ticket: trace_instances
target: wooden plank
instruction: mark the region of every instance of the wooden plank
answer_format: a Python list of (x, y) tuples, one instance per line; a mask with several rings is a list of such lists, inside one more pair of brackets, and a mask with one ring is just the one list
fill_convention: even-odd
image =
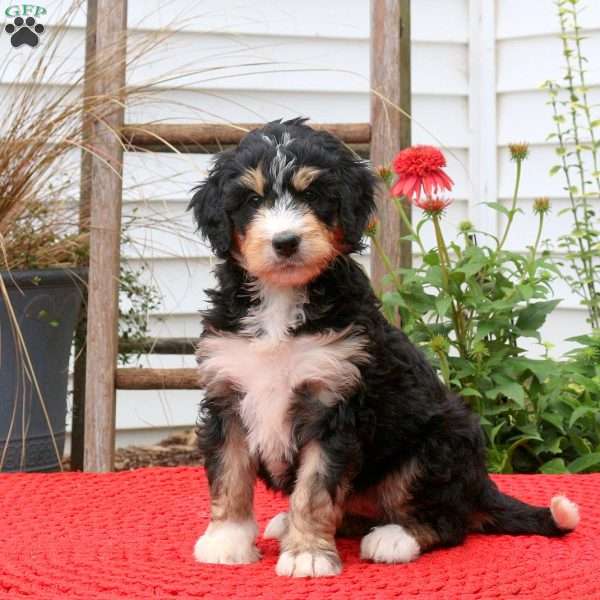
[[(388, 165), (399, 150), (411, 144), (411, 121), (400, 112), (411, 114), (410, 29), (410, 0), (371, 0), (371, 160), (374, 166)], [(408, 232), (400, 220), (393, 204), (384, 193), (377, 200), (378, 207), (380, 244), (394, 267), (411, 267), (411, 242), (398, 240)], [(371, 280), (376, 291), (381, 292), (383, 288), (382, 280), (388, 271), (374, 250), (371, 254)], [(410, 218), (410, 206), (406, 205), (405, 209)]]
[(115, 381), (117, 389), (138, 390), (175, 389), (180, 390), (201, 389), (198, 369), (192, 368), (154, 369), (138, 368), (121, 368), (116, 370), (116, 376)]
[[(238, 144), (247, 132), (258, 127), (264, 126), (264, 123), (210, 124), (178, 124), (143, 123), (125, 125), (122, 130), (123, 140), (131, 147), (127, 149), (165, 150), (170, 145), (180, 150), (193, 149), (210, 151), (225, 146)], [(369, 123), (335, 123), (329, 124), (309, 123), (313, 128), (320, 130), (327, 130), (349, 144), (365, 145), (369, 143), (371, 135)]]
[[(83, 94), (82, 140), (80, 184), (79, 228), (80, 232), (89, 232), (90, 207), (89, 203), (91, 187), (91, 153), (86, 150), (90, 142), (93, 131), (93, 121), (89, 112), (90, 99), (94, 94), (94, 85), (92, 71), (92, 63), (95, 56), (96, 44), (95, 27), (97, 16), (97, 0), (89, 0), (87, 6), (86, 29), (85, 67)], [(72, 413), (70, 469), (76, 471), (84, 470), (85, 404), (86, 367), (87, 307), (87, 293), (84, 298), (84, 303), (75, 337), (75, 352), (73, 382), (73, 404)], [(82, 265), (87, 266), (87, 259)]]
[[(124, 113), (123, 102), (115, 102), (97, 115), (93, 125), (92, 144), (95, 150), (91, 166), (90, 213), (90, 265), (88, 295), (88, 308), (84, 467), (86, 471), (108, 471), (112, 469), (114, 456), (115, 417), (115, 377), (117, 350), (118, 288), (121, 224), (122, 170), (123, 147), (118, 133), (123, 125)], [(96, 43), (96, 54), (93, 62), (95, 95), (123, 100), (126, 64), (126, 30), (127, 0), (103, 0), (97, 14), (95, 31)]]
[(191, 338), (147, 338), (140, 340), (119, 340), (119, 353), (126, 353), (155, 354), (166, 355), (177, 354), (190, 355), (194, 355), (196, 350), (197, 339)]

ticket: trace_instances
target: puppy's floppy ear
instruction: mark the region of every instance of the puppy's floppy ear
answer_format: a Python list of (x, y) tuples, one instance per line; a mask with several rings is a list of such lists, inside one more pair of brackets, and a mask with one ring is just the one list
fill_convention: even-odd
[(203, 238), (208, 240), (215, 254), (220, 258), (224, 258), (228, 255), (232, 241), (232, 226), (224, 206), (223, 186), (225, 182), (225, 172), (226, 156), (220, 156), (210, 171), (206, 180), (195, 189), (195, 193), (187, 209), (192, 209), (196, 221)]
[(362, 248), (361, 241), (366, 227), (375, 210), (375, 194), (376, 178), (366, 161), (353, 159), (344, 166), (340, 173), (341, 186), (340, 209), (340, 224), (344, 232), (344, 240), (349, 247), (350, 251), (357, 251)]

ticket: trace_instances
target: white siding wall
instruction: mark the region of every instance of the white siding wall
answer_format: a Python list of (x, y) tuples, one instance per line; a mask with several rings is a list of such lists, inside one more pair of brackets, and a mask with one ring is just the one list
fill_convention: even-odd
[[(369, 5), (365, 0), (295, 3), (291, 0), (255, 2), (249, 11), (248, 3), (212, 1), (193, 8), (196, 14), (207, 15), (189, 19), (189, 31), (174, 36), (167, 59), (159, 59), (175, 71), (234, 65), (230, 70), (196, 74), (175, 90), (165, 86), (155, 98), (160, 101), (130, 111), (128, 120), (208, 121), (212, 120), (253, 121), (305, 115), (318, 122), (363, 122), (369, 120)], [(162, 310), (152, 318), (152, 333), (159, 336), (196, 336), (200, 332), (197, 310), (204, 305), (203, 289), (210, 285), (212, 260), (208, 249), (191, 238), (190, 216), (184, 213), (190, 187), (204, 176), (210, 157), (165, 155), (127, 155), (125, 168), (126, 188), (132, 188), (126, 205), (143, 210), (154, 210), (180, 222), (180, 236), (145, 230), (138, 233), (147, 243), (146, 257), (151, 252), (153, 274), (164, 294)], [(420, 0), (413, 4), (413, 84), (414, 142), (445, 145), (451, 153), (449, 164), (457, 183), (456, 202), (447, 218), (451, 228), (467, 216), (468, 180), (468, 16), (466, 0)], [(118, 398), (118, 426), (122, 428), (189, 424), (195, 417), (198, 398), (197, 392), (121, 392)], [(194, 364), (191, 358), (151, 356), (143, 364), (168, 367)], [(237, 64), (267, 62), (265, 66), (238, 68)], [(153, 78), (144, 67), (133, 76)]]
[[(508, 143), (523, 140), (530, 142), (530, 156), (525, 164), (522, 185), (523, 211), (530, 216), (532, 200), (539, 195), (551, 197), (552, 211), (547, 220), (546, 236), (554, 240), (571, 227), (570, 215), (560, 213), (567, 205), (564, 180), (560, 174), (550, 177), (548, 173), (551, 167), (558, 162), (552, 143), (545, 140), (554, 130), (551, 107), (547, 105), (548, 94), (539, 87), (546, 80), (561, 80), (564, 75), (559, 23), (555, 3), (547, 0), (496, 0), (496, 26), (498, 194), (502, 202), (509, 205), (513, 186), (513, 167), (509, 160)], [(557, 345), (554, 354), (559, 354), (572, 346), (563, 339), (588, 331), (590, 327), (585, 323), (586, 314), (564, 282), (556, 282), (555, 295), (563, 300), (542, 331), (545, 339)], [(578, 19), (584, 28), (583, 51), (589, 60), (587, 77), (591, 102), (599, 103), (600, 96), (600, 2), (589, 0)], [(516, 225), (508, 240), (509, 247), (522, 249), (530, 243), (533, 235), (533, 219), (522, 217), (515, 220)]]
[[(131, 39), (174, 24), (178, 30), (160, 49), (145, 56), (129, 74), (129, 82), (160, 81), (152, 95), (128, 109), (127, 121), (258, 121), (303, 115), (320, 122), (365, 122), (369, 117), (369, 4), (367, 0), (256, 0), (252, 3), (233, 0), (174, 0), (168, 1), (129, 2)], [(449, 237), (464, 218), (495, 229), (499, 223), (478, 203), (498, 198), (508, 203), (513, 179), (506, 144), (526, 139), (533, 145), (522, 185), (526, 214), (533, 196), (550, 195), (555, 203), (547, 232), (554, 237), (567, 229), (566, 218), (558, 215), (565, 200), (560, 180), (546, 175), (554, 161), (552, 148), (544, 139), (553, 126), (539, 84), (562, 74), (554, 1), (544, 0), (413, 0), (413, 142), (445, 146), (449, 160), (449, 171), (456, 182), (455, 201), (446, 218)], [(150, 319), (153, 336), (197, 336), (200, 330), (197, 311), (205, 305), (203, 290), (211, 284), (211, 253), (193, 236), (191, 218), (185, 211), (191, 187), (205, 176), (209, 156), (162, 154), (127, 154), (125, 161), (125, 214), (135, 210), (168, 221), (171, 231), (145, 229), (134, 232), (139, 244), (124, 251), (131, 263), (151, 258), (151, 274), (163, 294), (162, 308)], [(117, 399), (118, 443), (163, 436), (165, 429), (194, 423), (199, 394), (195, 392), (120, 392)], [(585, 330), (584, 314), (564, 286), (556, 286), (565, 303), (548, 324), (543, 335), (563, 349), (562, 339)], [(582, 20), (592, 28), (584, 45), (591, 62), (592, 95), (598, 98), (600, 29), (600, 5), (592, 0)], [(85, 16), (79, 13), (66, 40), (63, 55), (72, 65), (82, 64)], [(524, 248), (531, 238), (531, 219), (521, 217), (509, 242), (514, 248)], [(169, 367), (194, 365), (191, 358), (152, 356), (142, 362), (147, 365)], [(3, 81), (28, 58), (22, 49), (3, 74)], [(48, 22), (54, 20), (67, 0), (43, 3), (49, 8)], [(0, 36), (0, 49), (11, 53), (6, 36)]]

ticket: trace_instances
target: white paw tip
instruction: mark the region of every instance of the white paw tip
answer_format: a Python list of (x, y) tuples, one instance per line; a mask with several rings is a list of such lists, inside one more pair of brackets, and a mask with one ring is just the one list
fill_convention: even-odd
[(579, 509), (577, 505), (565, 496), (557, 495), (551, 499), (550, 507), (551, 513), (556, 524), (560, 528), (566, 530), (574, 530), (580, 521)]
[(220, 564), (246, 564), (255, 562), (260, 559), (260, 553), (254, 543), (257, 531), (256, 523), (250, 522), (238, 523), (228, 522), (221, 523), (211, 523), (204, 534), (196, 542), (193, 553), (195, 560), (201, 563)]
[(341, 565), (339, 561), (325, 553), (321, 552), (302, 552), (298, 554), (294, 554), (288, 551), (284, 551), (279, 558), (276, 567), (276, 574), (280, 576), (303, 577), (325, 577), (338, 575), (341, 571)]
[(286, 532), (288, 527), (288, 516), (287, 512), (280, 512), (270, 520), (265, 529), (263, 535), (263, 539), (282, 539)]
[(375, 528), (361, 540), (361, 558), (383, 563), (406, 563), (411, 561), (418, 557), (420, 553), (420, 547), (415, 538), (399, 525), (391, 524)]

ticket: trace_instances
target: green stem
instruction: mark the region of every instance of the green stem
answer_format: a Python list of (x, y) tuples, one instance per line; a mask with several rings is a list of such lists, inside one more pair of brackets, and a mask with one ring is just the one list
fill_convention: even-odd
[[(556, 125), (557, 138), (559, 143), (559, 148), (562, 149), (561, 158), (561, 169), (565, 178), (567, 191), (570, 203), (570, 208), (575, 226), (577, 232), (584, 230), (578, 216), (576, 200), (572, 190), (573, 188), (568, 164), (566, 158), (566, 142), (564, 134), (561, 128), (556, 98), (557, 90), (552, 84), (550, 90), (553, 115)], [(595, 292), (594, 286), (589, 283), (592, 281), (591, 267), (580, 235), (576, 237), (580, 252), (576, 255), (581, 263), (581, 267), (584, 273), (584, 278), (588, 283), (582, 283), (579, 287), (583, 292), (583, 299), (591, 305), (591, 301)], [(570, 262), (576, 273), (578, 269), (577, 264), (577, 258), (572, 258)], [(590, 316), (593, 323), (593, 315)]]
[(461, 356), (467, 357), (466, 344), (466, 334), (464, 320), (462, 310), (451, 294), (449, 280), (449, 275), (450, 261), (449, 256), (439, 220), (439, 214), (433, 214), (432, 217), (440, 261), (440, 267), (444, 289), (451, 299), (452, 317), (457, 339), (458, 346)]
[(572, 17), (574, 26), (576, 32), (575, 39), (580, 85), (583, 100), (582, 107), (585, 115), (590, 136), (591, 146), (591, 151), (594, 169), (594, 178), (600, 195), (600, 174), (597, 150), (596, 139), (591, 115), (590, 106), (587, 94), (587, 90), (585, 78), (582, 51), (580, 42), (579, 29), (577, 18), (577, 12), (574, 8)]
[(410, 233), (418, 245), (421, 252), (423, 256), (426, 252), (425, 248), (419, 236), (414, 228), (412, 223), (404, 209), (402, 198), (394, 197), (394, 204), (398, 212), (400, 217), (406, 228)]
[(387, 255), (383, 249), (379, 241), (377, 233), (371, 237), (376, 251), (378, 256), (384, 264), (388, 273), (392, 278), (395, 285), (399, 290), (402, 284), (401, 280), (397, 274)]
[[(560, 21), (563, 52), (566, 66), (566, 73), (565, 78), (569, 95), (572, 140), (575, 146), (576, 163), (572, 166), (578, 170), (579, 174), (580, 192), (579, 201), (583, 213), (582, 228), (578, 233), (578, 242), (582, 252), (581, 259), (585, 267), (585, 277), (590, 298), (588, 306), (590, 321), (593, 327), (600, 325), (600, 315), (596, 303), (598, 295), (595, 288), (593, 256), (594, 232), (586, 192), (586, 179), (579, 133), (578, 111), (579, 100), (574, 79), (574, 70), (571, 58), (574, 53), (569, 43), (568, 13), (572, 15), (572, 23), (573, 35), (576, 45), (576, 51), (580, 73), (580, 82), (584, 82), (583, 71), (583, 63), (579, 41), (580, 31), (576, 17), (576, 9), (573, 5), (572, 11), (565, 11), (560, 14)], [(584, 96), (584, 104), (587, 100), (587, 96)], [(579, 235), (582, 230), (585, 235)], [(589, 131), (593, 134), (592, 127)], [(591, 125), (591, 120), (587, 123)]]
[(499, 243), (498, 247), (498, 251), (501, 250), (507, 238), (508, 234), (513, 222), (516, 211), (516, 207), (521, 177), (522, 165), (522, 159), (516, 159), (517, 166), (516, 171), (515, 183), (511, 207), (505, 229), (502, 237)]
[(450, 293), (449, 288), (449, 279), (447, 255), (445, 244), (439, 220), (439, 215), (435, 214), (432, 217), (438, 252), (440, 259), (440, 268), (442, 273), (442, 277), (444, 289), (448, 294)]
[(541, 238), (544, 223), (544, 219), (545, 213), (540, 211), (539, 216), (539, 220), (537, 232), (534, 244), (532, 250), (532, 261), (535, 261)]
[(447, 357), (445, 353), (440, 350), (437, 354), (440, 364), (440, 368), (444, 382), (449, 389), (450, 387), (450, 371), (448, 362)]

